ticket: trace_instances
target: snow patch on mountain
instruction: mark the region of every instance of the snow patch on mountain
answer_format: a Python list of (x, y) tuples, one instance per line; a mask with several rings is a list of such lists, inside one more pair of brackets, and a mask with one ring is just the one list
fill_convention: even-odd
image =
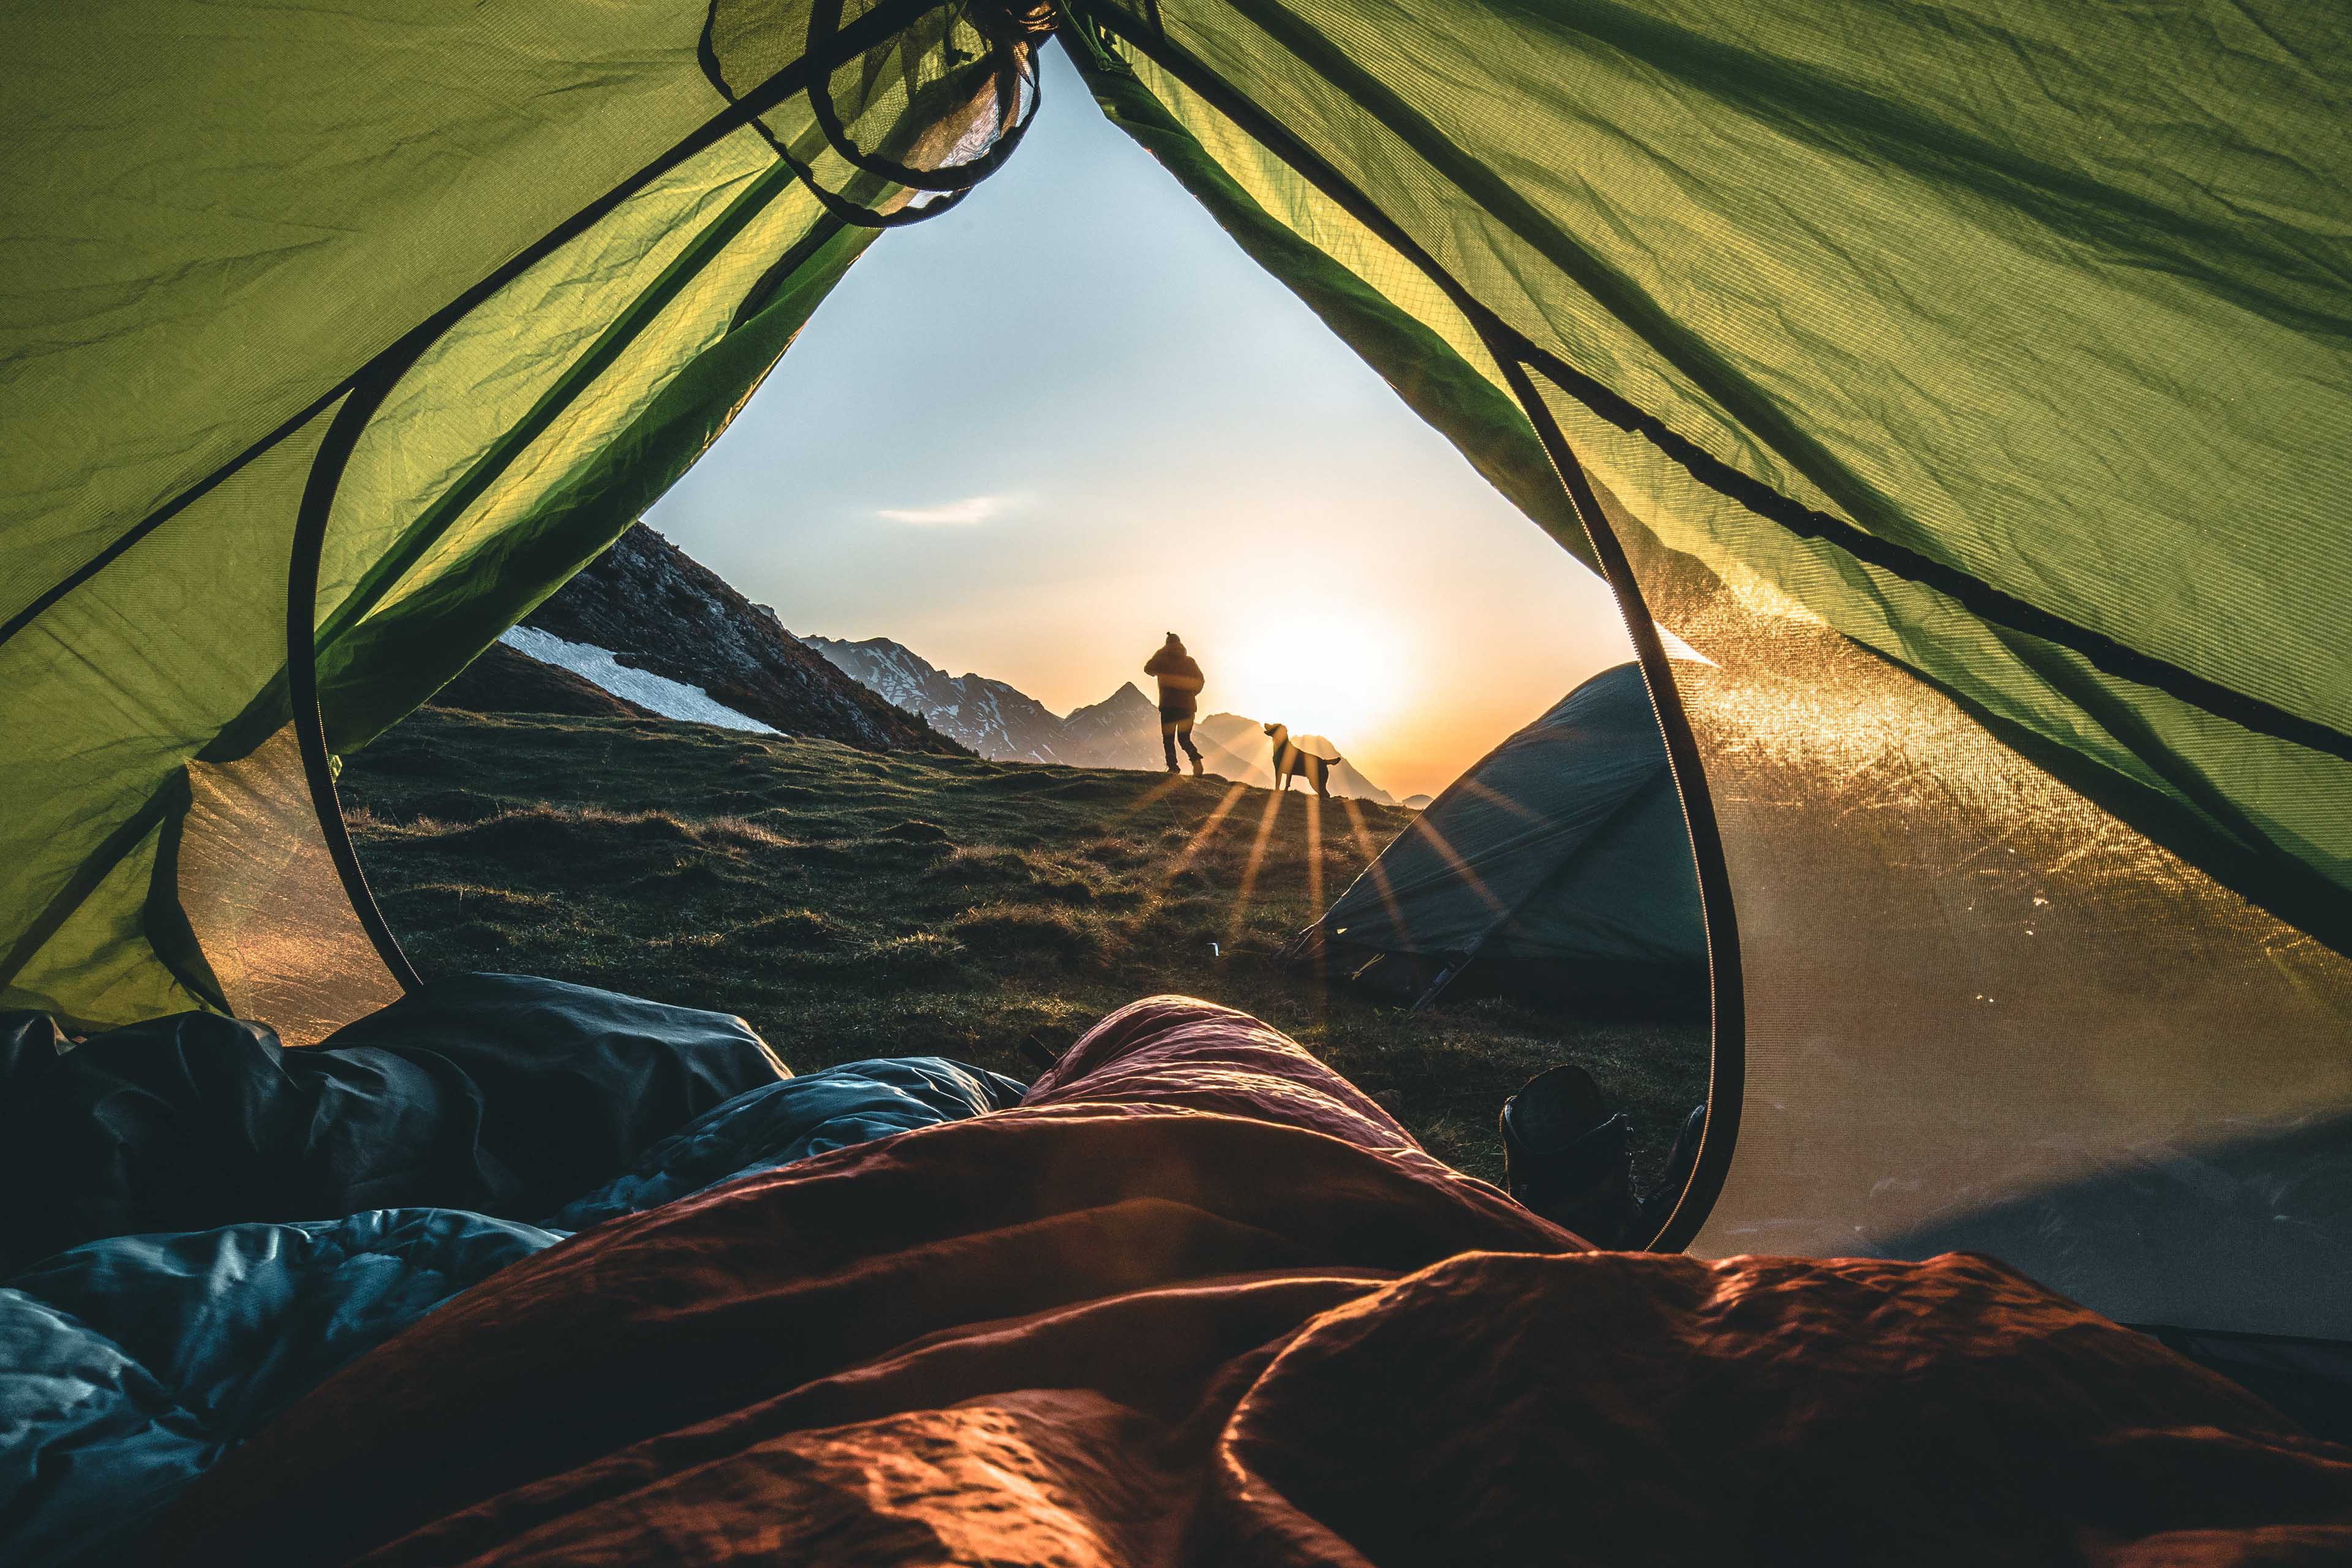
[(770, 609), (763, 609), (659, 534), (639, 522), (524, 619), (527, 626), (576, 646), (605, 651), (625, 669), (660, 677), (740, 717), (785, 735), (837, 741), (869, 751), (967, 754), (967, 749), (931, 729), (920, 717), (893, 706), (793, 637)]
[(503, 634), (499, 641), (527, 657), (568, 670), (604, 690), (666, 718), (759, 733), (776, 734), (781, 731), (710, 698), (703, 689), (648, 671), (622, 665), (612, 651), (593, 645), (571, 642), (538, 628), (518, 626)]

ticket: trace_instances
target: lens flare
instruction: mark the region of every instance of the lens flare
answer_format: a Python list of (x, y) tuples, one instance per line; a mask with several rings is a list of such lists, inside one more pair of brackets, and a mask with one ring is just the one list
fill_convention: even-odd
[(1391, 626), (1373, 616), (1286, 608), (1259, 619), (1222, 658), (1232, 700), (1239, 710), (1289, 725), (1294, 731), (1347, 738), (1354, 744), (1395, 720), (1412, 691), (1412, 653)]

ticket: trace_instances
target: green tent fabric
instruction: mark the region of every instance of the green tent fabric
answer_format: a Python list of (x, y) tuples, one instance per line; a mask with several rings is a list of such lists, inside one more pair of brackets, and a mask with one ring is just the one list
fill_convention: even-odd
[[(493, 18), (425, 4), (257, 10), (160, 4), (20, 18), (13, 28), (19, 163), (11, 184), (2, 417), (12, 432), (0, 501), (10, 568), (0, 589), (0, 687), (10, 734), (0, 895), (0, 997), (96, 1026), (198, 1005), (268, 1016), (293, 1040), (314, 1038), (393, 993), (348, 911), (306, 805), (287, 678), (289, 626), (314, 645), (328, 744), (356, 747), (415, 706), (612, 541), (720, 431), (874, 232), (836, 214), (843, 204), (902, 208), (914, 195), (848, 164), (833, 142), (905, 155), (1001, 121), (999, 62), (1027, 44), (993, 45), (961, 17), (907, 3), (852, 13), (826, 32), (830, 74), (805, 66), (811, 17), (786, 8), (501, 6)], [(822, 74), (846, 135), (824, 135), (804, 89)], [(289, 592), (300, 534), (315, 555), (316, 593)]]
[(1594, 676), (1450, 784), (1286, 951), (1287, 955), (1426, 1003), (1473, 969), (1591, 1003), (1643, 1003), (1654, 1007), (1705, 1006), (1708, 955), (1696, 876), (1667, 756), (1638, 665), (1627, 663)]
[[(1360, 348), (1376, 329), (1420, 340), (1397, 384), (1443, 428), (1473, 374), (1506, 387), (1498, 353), (1559, 386), (1578, 456), (1597, 479), (1658, 513), (1670, 546), (1716, 571), (1786, 584), (1811, 561), (1804, 610), (1937, 684), (2084, 788), (2342, 946), (2352, 874), (2352, 612), (2336, 588), (2352, 482), (2352, 266), (2340, 241), (2347, 145), (2329, 130), (2352, 105), (2346, 21), (2320, 6), (2179, 7), (2126, 16), (2023, 3), (1899, 15), (1865, 5), (1088, 5), (1097, 47), (1079, 51), (1104, 101), (1270, 266), (1283, 232), (1322, 254), (1297, 269), (1303, 295)], [(1484, 465), (1492, 477), (1525, 469), (1530, 437)], [(1724, 537), (1761, 515), (1778, 532), (1753, 542)], [(1490, 446), (1521, 422), (1486, 418)]]
[[(2174, 1163), (2352, 1121), (2352, 258), (2343, 193), (2352, 186), (2352, 26), (2340, 7), (2278, 0), (2115, 8), (1990, 0), (1933, 6), (1696, 0), (1068, 0), (1057, 16), (982, 4), (304, 5), (131, 4), (33, 11), (11, 24), (12, 167), (0, 283), (0, 1003), (110, 1026), (195, 1005), (270, 1019), (299, 1043), (389, 998), (407, 977), (340, 830), (330, 760), (379, 734), (615, 536), (713, 439), (880, 226), (941, 210), (1016, 142), (1035, 41), (1054, 21), (1103, 109), (1536, 522), (1611, 578), (1649, 677), (1697, 867), (1715, 988), (1716, 1082), (1699, 1172), (1664, 1241), (1706, 1250), (1897, 1250), (2003, 1205), (2084, 1188), (2129, 1159)], [(2247, 1172), (2203, 1223), (2171, 1223), (2162, 1182), (2091, 1230), (2036, 1222), (2009, 1256), (2142, 1320), (2346, 1338), (2343, 1220), (2319, 1184)], [(1654, 616), (1714, 661), (1666, 667)]]

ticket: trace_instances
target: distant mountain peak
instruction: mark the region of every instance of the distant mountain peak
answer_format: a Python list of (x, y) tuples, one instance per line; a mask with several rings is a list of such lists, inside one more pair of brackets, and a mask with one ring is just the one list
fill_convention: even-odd
[(934, 728), (990, 760), (1069, 763), (1063, 721), (1015, 687), (972, 673), (952, 677), (898, 643), (879, 636), (854, 642), (811, 636), (804, 643), (843, 673), (902, 710), (922, 716)]
[(629, 670), (644, 671), (699, 693), (719, 708), (780, 732), (832, 739), (869, 750), (955, 752), (962, 749), (915, 715), (899, 710), (818, 656), (783, 628), (773, 609), (754, 605), (725, 581), (644, 523), (637, 523), (528, 616), (522, 626)]
[[(849, 641), (810, 637), (805, 644), (886, 700), (926, 718), (932, 727), (993, 760), (1039, 762), (1077, 766), (1155, 770), (1165, 765), (1157, 701), (1134, 680), (1124, 681), (1109, 697), (1058, 718), (1013, 686), (972, 673), (952, 678), (902, 645), (885, 637)], [(1200, 721), (1193, 734), (1208, 772), (1231, 780), (1267, 786), (1273, 784), (1270, 744), (1258, 720), (1220, 711)], [(1330, 774), (1334, 792), (1391, 805), (1394, 801), (1344, 761)]]
[[(676, 688), (693, 710), (678, 716), (833, 739), (873, 750), (970, 751), (991, 760), (1154, 771), (1165, 765), (1157, 701), (1134, 679), (1124, 680), (1108, 698), (1060, 717), (1015, 687), (972, 671), (954, 677), (886, 636), (856, 640), (793, 636), (772, 606), (756, 604), (641, 522), (543, 604), (447, 700), (488, 711), (520, 705), (532, 711), (642, 711), (652, 697), (613, 702), (614, 686)], [(1220, 711), (1198, 721), (1193, 735), (1209, 772), (1235, 782), (1272, 785), (1271, 749), (1258, 720)], [(1333, 792), (1390, 805), (1391, 798), (1343, 761), (1330, 773)], [(545, 660), (515, 662), (536, 647), (534, 634), (558, 649), (575, 675), (590, 665), (606, 675), (571, 682)]]
[(1105, 714), (1125, 710), (1145, 710), (1156, 714), (1158, 710), (1156, 701), (1145, 695), (1133, 681), (1128, 681), (1102, 701), (1074, 710), (1071, 716), (1075, 720), (1079, 714)]

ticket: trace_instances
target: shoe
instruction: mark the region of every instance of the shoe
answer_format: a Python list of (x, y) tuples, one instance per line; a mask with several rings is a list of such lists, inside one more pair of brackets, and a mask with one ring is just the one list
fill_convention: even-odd
[(1197, 757), (1192, 760), (1192, 773), (1193, 776), (1204, 776), (1204, 768), (1202, 761)]
[(1166, 771), (1171, 774), (1179, 773), (1180, 770), (1176, 763), (1171, 763), (1168, 764)]
[(1536, 1076), (1504, 1105), (1497, 1121), (1504, 1149), (1507, 1189), (1524, 1206), (1602, 1248), (1639, 1247), (1650, 1239), (1642, 1207), (1632, 1193), (1628, 1117), (1611, 1110), (1598, 1085), (1582, 1068), (1563, 1064)]

